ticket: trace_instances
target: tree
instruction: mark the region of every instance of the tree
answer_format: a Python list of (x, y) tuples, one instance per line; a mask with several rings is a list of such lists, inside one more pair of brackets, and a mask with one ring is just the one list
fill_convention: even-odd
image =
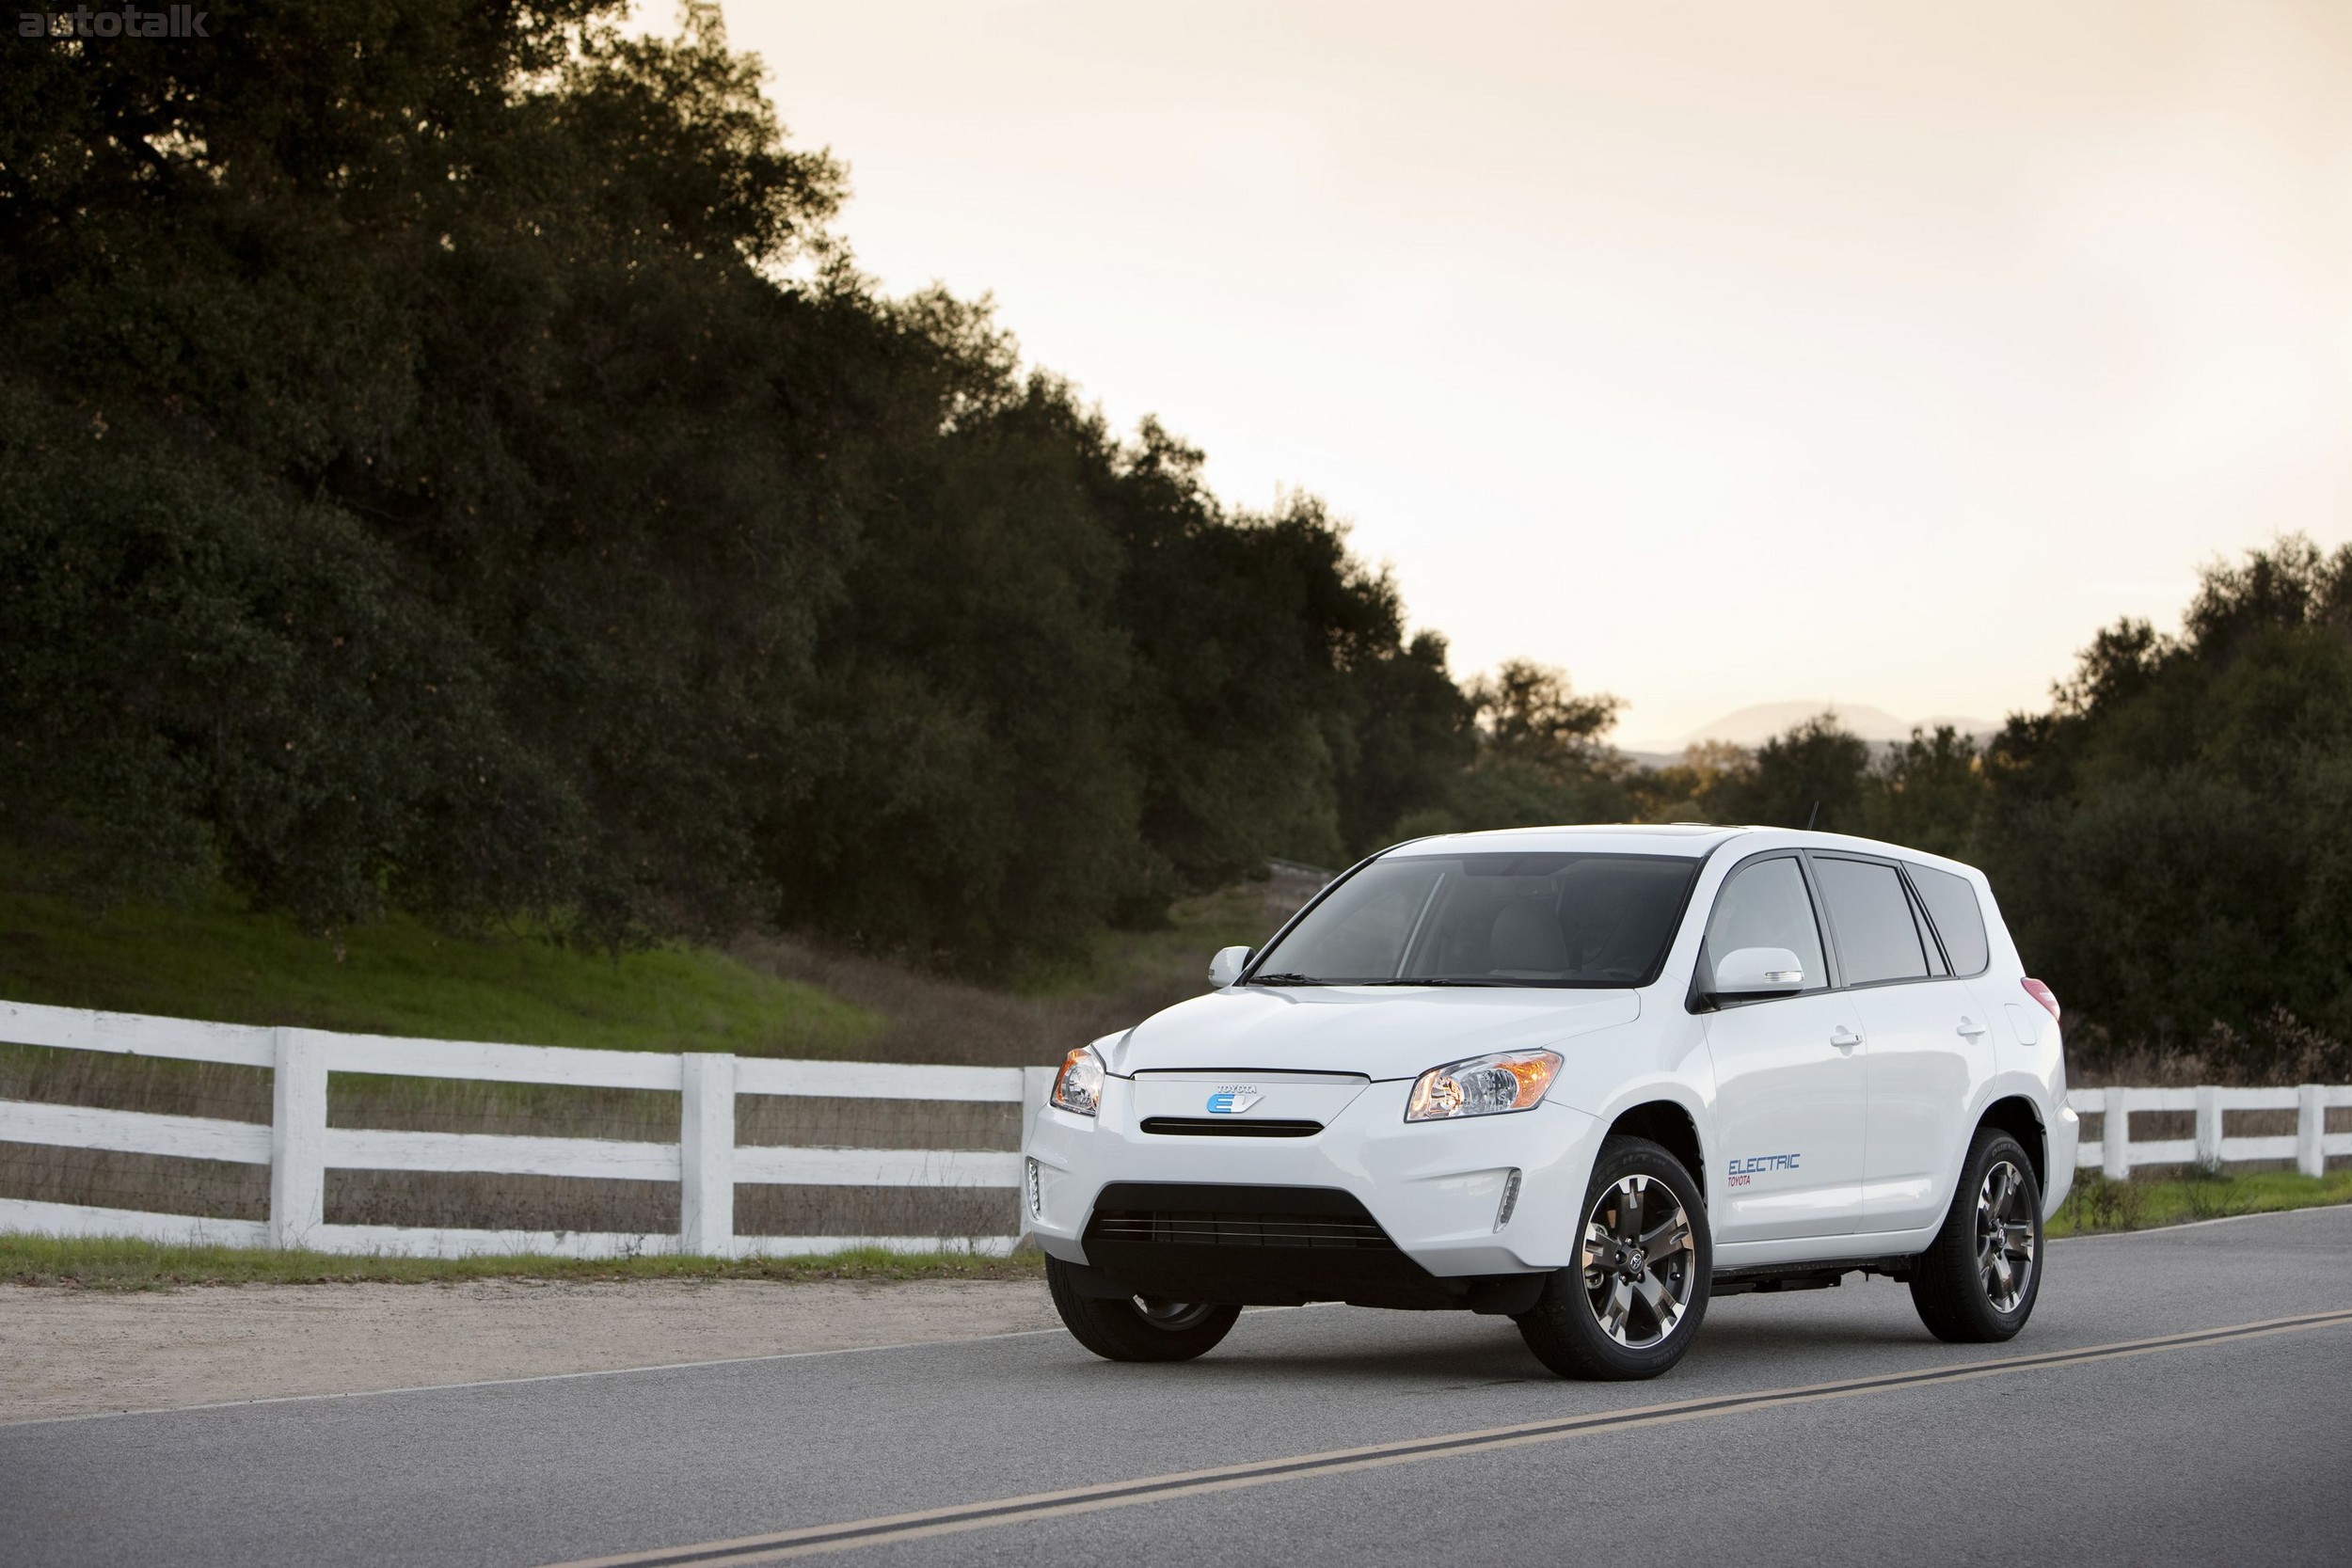
[(1729, 803), (1734, 794), (1745, 787), (1756, 768), (1755, 753), (1732, 741), (1698, 741), (1685, 748), (1679, 761), (1629, 776), (1628, 782), (1640, 820), (1666, 822), (1716, 822), (1732, 820), (1734, 814)]
[(1868, 744), (1840, 725), (1833, 710), (1810, 719), (1770, 739), (1756, 751), (1754, 768), (1725, 784), (1721, 796), (1730, 820), (1774, 826), (1852, 832), (1865, 832), (1863, 806), (1870, 754)]
[(1872, 763), (1865, 786), (1862, 815), (1866, 835), (1966, 861), (1973, 858), (1978, 816), (1987, 789), (1974, 740), (1945, 724), (1931, 734), (1915, 727), (1907, 740), (1885, 751)]
[(1410, 835), (1403, 826), (1419, 813), (1441, 809), (1478, 751), (1475, 704), (1448, 674), (1446, 641), (1437, 633), (1422, 630), (1399, 648), (1383, 649), (1350, 665), (1348, 674), (1359, 719), (1353, 729), (1354, 750), (1342, 768), (1337, 782), (1341, 830), (1351, 856), (1369, 853)]
[(1984, 852), (2023, 951), (2088, 1026), (2074, 1037), (2094, 1047), (2182, 1049), (2218, 1029), (2235, 1037), (2265, 1037), (2309, 1025), (2340, 1041), (2352, 1036), (2352, 847), (2342, 826), (2352, 807), (2352, 546), (2328, 554), (2293, 536), (2235, 564), (2209, 567), (2178, 638), (2128, 620), (2099, 634), (2046, 714), (2013, 719), (1987, 753)]
[(1531, 762), (1549, 768), (1588, 769), (1612, 766), (1602, 740), (1625, 705), (1622, 699), (1606, 694), (1581, 695), (1574, 692), (1565, 671), (1517, 657), (1502, 663), (1491, 676), (1478, 676), (1468, 689), (1485, 747), (1491, 755)]
[(1630, 812), (1627, 762), (1604, 739), (1625, 704), (1613, 695), (1576, 693), (1565, 671), (1524, 659), (1512, 659), (1465, 687), (1463, 699), (1472, 719), (1470, 765), (1454, 772), (1441, 798), (1401, 818), (1396, 836), (1621, 819)]
[(104, 886), (210, 874), (323, 927), (399, 907), (449, 922), (513, 916), (608, 943), (725, 931), (755, 919), (968, 966), (1076, 945), (1106, 918), (1151, 919), (1172, 895), (1252, 872), (1272, 853), (1332, 862), (1441, 795), (1469, 741), (1440, 638), (1406, 638), (1396, 584), (1349, 554), (1343, 527), (1303, 494), (1261, 515), (1224, 509), (1200, 482), (1200, 455), (1152, 423), (1123, 442), (1053, 376), (1029, 373), (985, 306), (934, 290), (893, 300), (860, 275), (831, 225), (846, 188), (838, 165), (790, 143), (710, 5), (691, 6), (676, 36), (625, 37), (601, 0), (258, 0), (211, 44), (33, 45), (0, 83), (0, 835), (75, 846)]

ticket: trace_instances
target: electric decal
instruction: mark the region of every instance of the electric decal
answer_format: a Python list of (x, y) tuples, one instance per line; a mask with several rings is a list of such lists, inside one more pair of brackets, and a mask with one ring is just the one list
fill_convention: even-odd
[(1797, 1171), (1800, 1167), (1800, 1154), (1792, 1152), (1736, 1159), (1729, 1162), (1727, 1184), (1732, 1187), (1748, 1186), (1756, 1175)]

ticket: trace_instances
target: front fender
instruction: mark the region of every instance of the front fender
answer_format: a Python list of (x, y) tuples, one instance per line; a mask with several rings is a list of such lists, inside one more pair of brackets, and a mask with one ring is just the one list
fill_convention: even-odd
[(1695, 1019), (1672, 1014), (1662, 1020), (1650, 1015), (1550, 1043), (1564, 1057), (1546, 1100), (1606, 1119), (1656, 1095), (1648, 1091), (1659, 1086), (1673, 1086), (1679, 1100), (1702, 1103), (1701, 1086), (1711, 1084), (1711, 1071), (1704, 1034)]
[(1646, 1017), (1640, 1022), (1585, 1036), (1559, 1046), (1565, 1061), (1547, 1099), (1594, 1117), (1604, 1129), (1647, 1105), (1671, 1105), (1687, 1118), (1698, 1140), (1698, 1168), (1692, 1170), (1710, 1206), (1719, 1196), (1712, 1190), (1712, 1065), (1699, 1020), (1677, 1011), (1663, 1018)]

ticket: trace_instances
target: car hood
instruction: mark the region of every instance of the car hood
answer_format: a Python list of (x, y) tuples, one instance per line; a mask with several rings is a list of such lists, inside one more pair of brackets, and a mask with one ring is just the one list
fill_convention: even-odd
[(1281, 1070), (1362, 1073), (1375, 1080), (1411, 1077), (1448, 1062), (1505, 1051), (1535, 1048), (1639, 1018), (1639, 997), (1631, 990), (1586, 990), (1556, 989), (1329, 987), (1292, 988), (1240, 986), (1200, 996), (1164, 1010), (1101, 1048), (1113, 1074), (1168, 1070)]

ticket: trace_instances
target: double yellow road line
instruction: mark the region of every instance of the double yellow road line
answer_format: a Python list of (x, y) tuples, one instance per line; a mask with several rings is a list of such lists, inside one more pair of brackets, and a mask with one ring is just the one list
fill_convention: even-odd
[(1913, 1371), (1688, 1400), (1204, 1469), (551, 1565), (563, 1568), (731, 1568), (1214, 1493), (1760, 1410), (2143, 1355), (2352, 1323), (2352, 1309), (2341, 1309), (2063, 1351), (1950, 1364)]

